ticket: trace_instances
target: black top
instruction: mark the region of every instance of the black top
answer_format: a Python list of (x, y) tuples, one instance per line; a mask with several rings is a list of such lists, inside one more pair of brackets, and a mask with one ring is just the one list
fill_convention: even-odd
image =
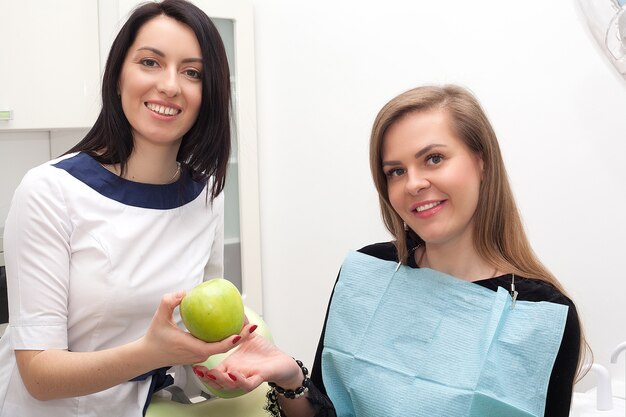
[[(576, 371), (580, 347), (580, 329), (576, 309), (571, 300), (566, 297), (547, 282), (535, 279), (530, 279), (516, 276), (515, 287), (519, 294), (517, 299), (521, 301), (547, 301), (569, 306), (568, 314), (561, 345), (552, 370), (548, 388), (545, 412), (545, 417), (569, 417), (574, 378)], [(334, 410), (328, 408), (326, 398), (326, 390), (322, 379), (321, 358), (328, 314), (328, 308), (312, 369), (311, 379), (315, 386), (324, 395), (319, 395), (315, 389), (311, 390), (312, 402), (317, 410), (316, 417), (326, 417), (335, 416)], [(369, 245), (359, 250), (359, 252), (384, 260), (398, 262), (395, 246), (391, 242)], [(508, 274), (501, 276), (473, 282), (496, 292), (499, 286), (510, 290), (512, 276)], [(414, 257), (409, 257), (409, 266), (416, 268)]]

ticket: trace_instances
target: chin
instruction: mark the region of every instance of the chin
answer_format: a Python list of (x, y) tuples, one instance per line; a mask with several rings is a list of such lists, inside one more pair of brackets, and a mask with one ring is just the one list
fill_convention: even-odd
[(149, 142), (156, 144), (171, 144), (177, 142), (182, 136), (170, 134), (165, 136), (162, 131), (159, 131), (147, 136)]
[(425, 244), (429, 244), (436, 245), (444, 243), (450, 240), (451, 236), (447, 234), (443, 233), (425, 233), (421, 234), (416, 232), (420, 238), (424, 241)]

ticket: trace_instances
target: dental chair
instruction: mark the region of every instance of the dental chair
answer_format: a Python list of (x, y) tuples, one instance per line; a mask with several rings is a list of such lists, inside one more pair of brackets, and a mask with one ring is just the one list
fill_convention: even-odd
[(154, 395), (146, 414), (147, 417), (267, 417), (268, 415), (264, 409), (266, 402), (267, 385), (264, 383), (252, 392), (235, 398), (227, 399), (216, 397), (211, 398), (195, 403), (185, 404), (163, 397), (158, 394)]
[[(267, 417), (267, 412), (264, 408), (266, 404), (266, 396), (269, 386), (265, 382), (251, 392), (244, 394), (233, 392), (215, 392), (204, 384), (193, 372), (189, 366), (175, 366), (172, 371), (174, 378), (174, 384), (154, 394), (147, 411), (146, 417)], [(260, 316), (246, 306), (244, 311), (250, 322), (258, 325), (256, 333), (271, 341), (272, 337), (266, 324)], [(210, 369), (219, 363), (233, 351), (218, 355), (214, 355), (202, 364)]]

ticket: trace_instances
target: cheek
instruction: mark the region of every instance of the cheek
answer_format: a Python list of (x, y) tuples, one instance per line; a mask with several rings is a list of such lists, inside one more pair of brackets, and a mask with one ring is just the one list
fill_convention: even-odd
[(122, 98), (131, 96), (136, 95), (138, 91), (142, 88), (144, 81), (141, 77), (137, 77), (135, 73), (127, 68), (123, 68), (118, 80), (118, 93), (121, 94)]
[(480, 177), (478, 172), (472, 170), (470, 166), (468, 169), (464, 171), (464, 175), (455, 177), (454, 181), (452, 183), (457, 195), (462, 196), (466, 210), (473, 213), (475, 210), (478, 202), (480, 190)]
[(460, 164), (453, 170), (447, 171), (445, 177), (441, 177), (443, 181), (458, 190), (465, 190), (466, 193), (471, 194), (478, 193), (481, 181), (481, 173), (476, 164), (472, 163), (471, 161), (467, 161), (466, 163)]
[(189, 107), (193, 109), (195, 113), (199, 112), (202, 100), (202, 92), (201, 87), (197, 87), (192, 89), (191, 89), (188, 95), (187, 94)]
[(122, 93), (120, 98), (121, 102), (122, 110), (127, 119), (132, 119), (133, 117), (133, 113), (130, 108), (128, 96), (125, 91), (124, 93)]
[(142, 85), (139, 83), (128, 82), (124, 82), (121, 78), (119, 84), (119, 89), (120, 97), (124, 111), (128, 111), (132, 105), (136, 102), (142, 102), (137, 98), (141, 97)]
[(398, 180), (395, 182), (388, 183), (387, 187), (387, 194), (392, 207), (396, 212), (401, 213), (402, 211), (401, 209), (403, 205), (403, 198), (404, 194), (402, 191), (402, 187)]

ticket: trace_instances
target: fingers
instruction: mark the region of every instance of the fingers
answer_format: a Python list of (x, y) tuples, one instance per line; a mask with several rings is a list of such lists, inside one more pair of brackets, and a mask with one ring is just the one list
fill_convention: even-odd
[(225, 372), (214, 369), (210, 370), (203, 366), (199, 365), (193, 367), (194, 374), (204, 383), (211, 388), (218, 390), (232, 390), (241, 389), (248, 392), (256, 388), (262, 383), (264, 382), (263, 378), (257, 374), (247, 376), (240, 372), (235, 370), (230, 370)]
[(233, 346), (237, 346), (243, 343), (251, 337), (251, 336), (258, 327), (258, 325), (254, 324), (248, 324), (243, 327), (241, 331), (238, 335), (232, 336), (230, 340)]
[(208, 370), (205, 366), (201, 365), (197, 365), (192, 367), (194, 373), (202, 382), (211, 387), (215, 389), (219, 389), (219, 390), (223, 389), (222, 385), (216, 382), (217, 378), (213, 374), (212, 372)]
[[(240, 360), (234, 358), (239, 354), (235, 352), (234, 356), (230, 356), (226, 358), (218, 365), (211, 369), (199, 363), (192, 367), (194, 373), (204, 384), (213, 389), (218, 390), (243, 390), (248, 392), (254, 389), (264, 382), (264, 379), (258, 371), (256, 367), (245, 364)], [(254, 333), (258, 326), (255, 324), (249, 324), (244, 327), (239, 335), (234, 335), (218, 343), (206, 344), (212, 349), (232, 349), (252, 338), (257, 337)], [(232, 357), (233, 361), (229, 361)]]
[(217, 378), (214, 374), (217, 372), (209, 369), (202, 365), (196, 365), (192, 367), (192, 368), (195, 375), (204, 382), (212, 384), (217, 384)]
[(161, 352), (160, 357), (169, 364), (188, 364), (204, 362), (209, 357), (216, 354), (224, 353), (240, 345), (250, 338), (258, 326), (249, 323), (244, 326), (239, 334), (232, 335), (219, 342), (208, 343), (196, 338), (188, 332), (177, 327), (173, 320), (174, 309), (180, 304), (185, 294), (184, 290), (174, 293), (170, 293), (163, 296), (146, 336), (148, 346), (155, 347), (167, 346), (166, 352)]
[(256, 324), (250, 324), (241, 329), (241, 333), (234, 335), (228, 337), (220, 342), (212, 343), (210, 345), (211, 350), (214, 348), (219, 350), (211, 354), (226, 352), (241, 344), (250, 338), (250, 337), (258, 327)]
[(185, 295), (185, 291), (182, 290), (175, 293), (169, 293), (163, 296), (157, 311), (157, 313), (162, 315), (168, 318), (168, 319), (172, 317), (174, 310), (180, 303)]
[(219, 383), (226, 389), (241, 389), (250, 392), (264, 382), (263, 378), (257, 374), (254, 374), (247, 376), (240, 372), (234, 370), (230, 370), (225, 373), (216, 373), (216, 378), (215, 382)]
[(219, 342), (208, 343), (195, 338), (191, 334), (187, 333), (194, 350), (197, 349), (198, 352), (202, 352), (200, 358), (193, 363), (204, 362), (208, 357), (213, 355), (227, 352), (242, 344), (251, 337), (257, 326), (253, 324), (247, 326), (242, 329), (241, 333), (230, 336)]

